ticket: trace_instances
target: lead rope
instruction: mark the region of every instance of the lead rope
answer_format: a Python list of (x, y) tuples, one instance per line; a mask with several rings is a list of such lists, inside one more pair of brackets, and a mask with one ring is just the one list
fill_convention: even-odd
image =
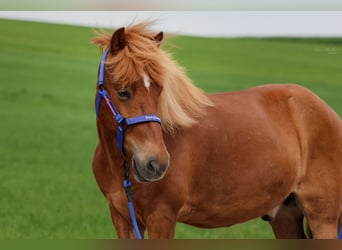
[(123, 184), (128, 202), (129, 210), (131, 219), (135, 234), (137, 238), (137, 239), (141, 240), (142, 238), (140, 231), (138, 227), (134, 209), (133, 200), (132, 202), (133, 194), (133, 193), (131, 189), (131, 183), (129, 179), (129, 166), (127, 166), (127, 164), (125, 160), (123, 160), (124, 176), (124, 180)]

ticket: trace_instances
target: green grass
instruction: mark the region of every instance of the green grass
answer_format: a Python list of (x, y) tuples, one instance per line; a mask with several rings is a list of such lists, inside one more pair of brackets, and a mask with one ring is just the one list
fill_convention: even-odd
[[(32, 239), (51, 238), (58, 239), (111, 238), (115, 236), (106, 202), (99, 190), (92, 175), (91, 164), (94, 149), (97, 142), (94, 107), (93, 103), (99, 58), (99, 50), (89, 43), (94, 31), (90, 28), (0, 20), (0, 156), (0, 239)], [(213, 39), (186, 37), (177, 37), (172, 41), (178, 48), (174, 50), (175, 57), (186, 69), (196, 84), (209, 92), (227, 91), (236, 90), (271, 82), (295, 82), (303, 85), (314, 91), (333, 107), (341, 117), (342, 111), (341, 91), (342, 87), (342, 39)], [(178, 224), (176, 238), (273, 238), (272, 232), (267, 224), (259, 219), (228, 228), (205, 230)]]

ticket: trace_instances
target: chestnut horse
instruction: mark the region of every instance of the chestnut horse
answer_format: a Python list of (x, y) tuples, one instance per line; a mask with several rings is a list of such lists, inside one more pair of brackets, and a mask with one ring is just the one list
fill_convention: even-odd
[(103, 83), (97, 90), (105, 89), (113, 104), (123, 117), (132, 117), (155, 113), (160, 117), (162, 126), (157, 122), (143, 122), (125, 129), (122, 155), (117, 144), (118, 123), (113, 117), (110, 106), (104, 101), (98, 103), (97, 127), (99, 140), (93, 160), (93, 170), (98, 185), (109, 203), (112, 220), (119, 238), (123, 239), (135, 237), (123, 185), (124, 177), (123, 159), (127, 162), (131, 179), (137, 224), (142, 236), (147, 229), (149, 238), (174, 238), (176, 221), (203, 228), (225, 227), (260, 217), (270, 222), (277, 238), (304, 238), (303, 221), (304, 216), (313, 238), (337, 238), (342, 201), (342, 123), (337, 114), (317, 96), (303, 87), (292, 84), (272, 84), (229, 93), (206, 94), (194, 85), (179, 65), (172, 59), (171, 55), (160, 48), (163, 32), (155, 36), (148, 30), (148, 24), (144, 23), (116, 30), (112, 35), (101, 35), (92, 41), (109, 52), (105, 58)]

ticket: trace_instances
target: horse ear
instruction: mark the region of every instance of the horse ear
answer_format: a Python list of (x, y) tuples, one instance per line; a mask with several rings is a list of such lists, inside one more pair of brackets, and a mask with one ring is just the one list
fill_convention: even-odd
[(125, 28), (123, 27), (121, 28), (116, 30), (112, 36), (111, 41), (110, 50), (113, 55), (114, 55), (121, 50), (126, 46), (125, 32)]
[(159, 48), (160, 44), (161, 46), (161, 41), (162, 41), (164, 36), (163, 32), (159, 32), (155, 37), (154, 35), (154, 39), (157, 43)]

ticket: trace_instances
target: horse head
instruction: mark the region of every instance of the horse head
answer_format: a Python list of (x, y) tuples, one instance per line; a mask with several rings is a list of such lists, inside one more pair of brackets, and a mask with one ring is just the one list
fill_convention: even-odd
[[(162, 89), (160, 84), (157, 83), (158, 79), (154, 79), (148, 71), (149, 65), (157, 62), (149, 57), (149, 53), (154, 53), (158, 50), (163, 37), (162, 32), (155, 36), (134, 36), (135, 33), (126, 33), (124, 27), (115, 31), (104, 47), (106, 48), (106, 55), (102, 57), (103, 69), (101, 74), (101, 66), (100, 67), (99, 79), (103, 74), (102, 78), (103, 84), (99, 80), (97, 100), (101, 100), (101, 94), (106, 101), (101, 101), (97, 104), (98, 116), (98, 126), (102, 126), (107, 133), (112, 133), (119, 137), (121, 129), (122, 143), (122, 149), (120, 149), (120, 141), (118, 147), (125, 161), (133, 167), (135, 179), (141, 182), (148, 182), (160, 180), (165, 175), (170, 163), (170, 157), (168, 152), (164, 143), (161, 122), (158, 116), (158, 102)], [(101, 42), (95, 40), (95, 43), (101, 44)]]

